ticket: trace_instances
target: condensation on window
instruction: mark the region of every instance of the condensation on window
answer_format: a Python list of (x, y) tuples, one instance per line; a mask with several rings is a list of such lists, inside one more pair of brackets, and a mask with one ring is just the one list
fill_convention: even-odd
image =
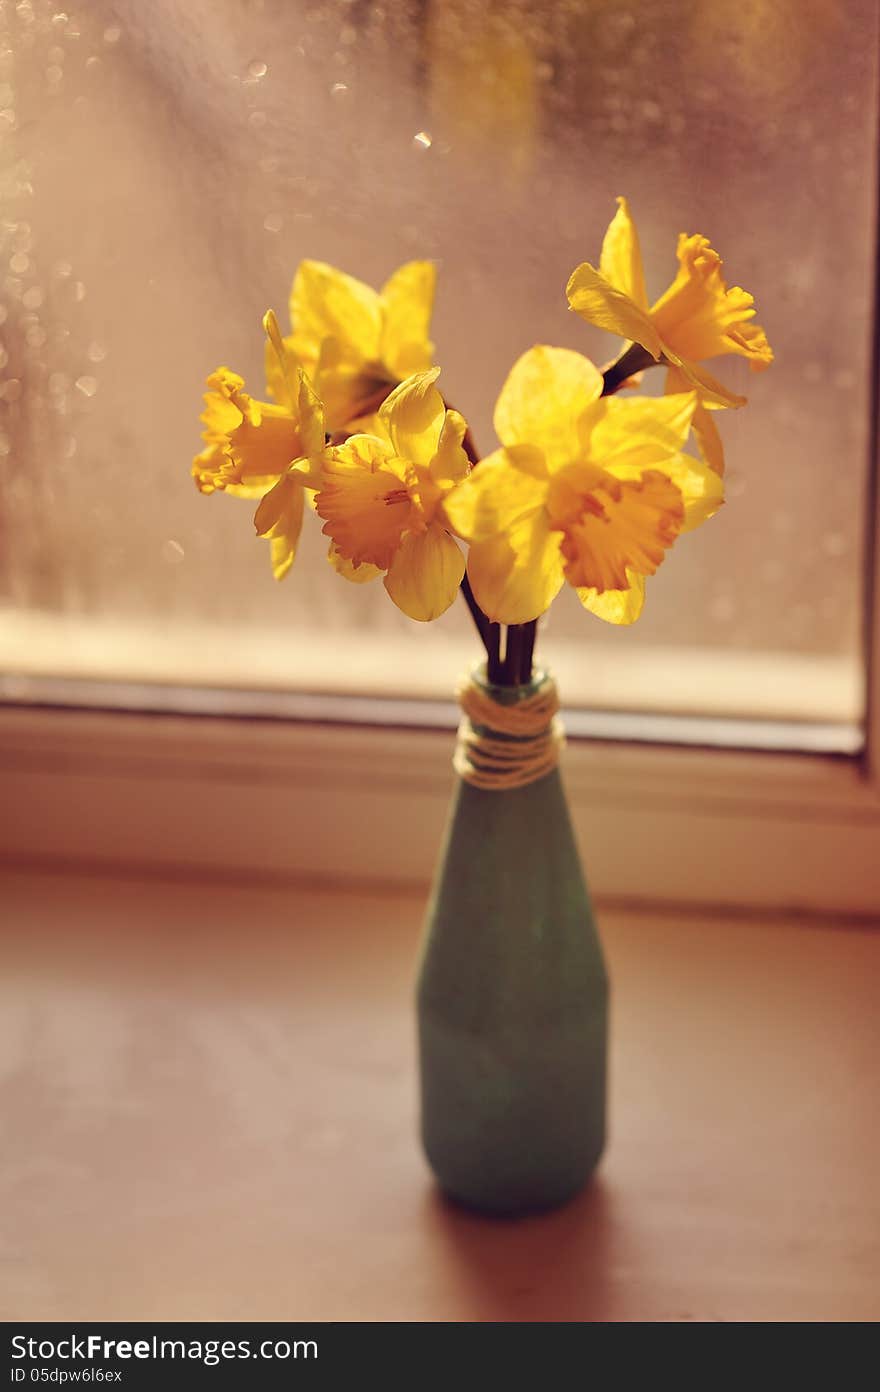
[(728, 504), (710, 524), (682, 540), (649, 586), (647, 610), (635, 629), (609, 629), (564, 594), (540, 637), (545, 656), (578, 652), (585, 683), (569, 700), (595, 701), (588, 676), (665, 650), (706, 675), (759, 655), (801, 671), (842, 673), (850, 715), (860, 701), (877, 117), (876, 6), (872, 0), (661, 0), (649, 6), (609, 0), (327, 0), (151, 0), (150, 5), (0, 0), (0, 527), (0, 658), (26, 671), (31, 651), (63, 672), (92, 650), (109, 670), (140, 655), (141, 675), (168, 669), (174, 646), (235, 681), (310, 683), (311, 654), (334, 648), (345, 685), (395, 653), (394, 685), (409, 690), (431, 643), (456, 654), (472, 642), (463, 605), (427, 629), (405, 620), (378, 586), (351, 587), (330, 572), (318, 525), (308, 528), (291, 576), (274, 583), (246, 501), (196, 495), (190, 475), (205, 373), (227, 363), (262, 395), (262, 314), (271, 304), (284, 322), (291, 277), (301, 257), (325, 259), (378, 286), (402, 260), (429, 256), (441, 270), (433, 333), (446, 397), (471, 420), (479, 447), (493, 449), (492, 404), (515, 356), (538, 341), (578, 348), (605, 363), (619, 346), (568, 312), (563, 288), (574, 265), (596, 256), (618, 193), (628, 194), (640, 228), (650, 295), (670, 283), (678, 232), (703, 231), (723, 254), (728, 280), (752, 290), (778, 360), (768, 373), (750, 376), (743, 361), (725, 358), (717, 372), (751, 403), (721, 420), (728, 458)]

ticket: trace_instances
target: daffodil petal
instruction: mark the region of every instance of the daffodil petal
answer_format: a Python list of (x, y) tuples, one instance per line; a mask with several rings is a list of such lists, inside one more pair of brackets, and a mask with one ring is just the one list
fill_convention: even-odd
[(455, 600), (465, 569), (465, 558), (461, 550), (442, 525), (435, 523), (421, 533), (406, 533), (396, 552), (384, 581), (386, 590), (395, 604), (412, 619), (426, 622), (438, 618)]
[(544, 613), (558, 593), (564, 581), (559, 532), (550, 530), (546, 514), (541, 510), (520, 521), (503, 534), (470, 546), (467, 569), (473, 592), (481, 608), (491, 621), (512, 624), (527, 623)]
[(670, 361), (679, 366), (683, 374), (697, 390), (702, 404), (716, 408), (739, 408), (748, 403), (746, 398), (731, 391), (699, 364), (688, 360), (676, 359), (670, 356)]
[(443, 424), (437, 451), (430, 465), (431, 476), (440, 488), (452, 486), (460, 482), (468, 476), (471, 467), (468, 456), (462, 446), (462, 442), (467, 432), (467, 423), (457, 411), (447, 409)]
[(335, 338), (363, 362), (378, 360), (382, 322), (380, 299), (374, 290), (362, 282), (326, 263), (306, 259), (298, 267), (291, 290), (290, 305), (294, 351), (307, 370), (317, 362), (324, 339)]
[[(271, 390), (277, 401), (281, 404), (293, 408), (296, 400), (295, 376), (298, 365), (294, 356), (285, 346), (274, 311), (268, 309), (263, 317), (263, 327), (267, 337), (267, 346), (275, 360)], [(267, 383), (270, 376), (267, 358)]]
[(724, 487), (722, 477), (708, 464), (683, 453), (676, 456), (663, 466), (663, 470), (676, 485), (681, 493), (684, 504), (685, 514), (682, 531), (690, 531), (712, 517), (724, 503)]
[(628, 625), (634, 623), (640, 616), (644, 606), (645, 594), (645, 578), (636, 572), (627, 571), (630, 582), (628, 589), (618, 590), (607, 590), (601, 593), (591, 588), (578, 588), (576, 592), (580, 601), (585, 608), (601, 619), (615, 625)]
[(725, 462), (723, 444), (720, 433), (709, 411), (704, 406), (698, 406), (693, 419), (693, 431), (701, 457), (707, 465), (711, 469), (720, 477), (724, 475)]
[(257, 508), (254, 519), (257, 535), (269, 539), (271, 544), (270, 557), (274, 577), (279, 581), (287, 574), (293, 563), (302, 526), (304, 510), (304, 497), (302, 485), (298, 481), (294, 472), (284, 475), (264, 497)]
[(576, 458), (580, 449), (578, 422), (589, 406), (601, 396), (603, 376), (589, 359), (571, 350), (539, 345), (525, 352), (513, 366), (501, 390), (494, 413), (494, 425), (499, 438), (504, 446), (531, 445), (542, 450), (550, 466)]
[(664, 458), (681, 450), (687, 441), (697, 403), (697, 394), (693, 390), (657, 398), (604, 398), (593, 406), (583, 422), (584, 450), (595, 464), (614, 473), (619, 462), (626, 464), (637, 460), (642, 468), (656, 465), (662, 468)]
[[(724, 473), (724, 455), (721, 437), (709, 411), (698, 401), (691, 424), (700, 454), (704, 462), (721, 478)], [(665, 388), (667, 394), (677, 394), (688, 390), (690, 383), (679, 367), (671, 366), (667, 373)]]
[(287, 382), (296, 367), (302, 365), (293, 349), (293, 335), (281, 338), (283, 356), (279, 359), (279, 354), (272, 342), (267, 339), (264, 349), (264, 368), (268, 395), (278, 402), (283, 403), (288, 400), (288, 391)]
[(489, 541), (517, 526), (541, 508), (546, 500), (549, 484), (547, 469), (542, 453), (535, 448), (523, 445), (497, 451), (483, 459), (457, 487), (447, 494), (443, 502), (443, 510), (453, 530), (463, 538), (473, 543)]
[(263, 325), (277, 368), (276, 385), (280, 385), (282, 394), (277, 396), (279, 403), (289, 408), (300, 434), (303, 454), (309, 456), (318, 454), (324, 448), (324, 415), (322, 405), (303, 369), (294, 355), (286, 347), (273, 311), (269, 309), (264, 316)]
[(642, 258), (637, 230), (625, 197), (617, 197), (618, 209), (606, 232), (601, 251), (599, 272), (611, 286), (629, 298), (640, 309), (647, 313), (648, 306)]
[(382, 325), (379, 353), (382, 362), (397, 379), (401, 380), (414, 373), (426, 370), (432, 366), (434, 346), (428, 338), (436, 285), (436, 267), (431, 261), (412, 261), (401, 266), (391, 276), (380, 293)]
[(398, 455), (414, 463), (429, 466), (439, 447), (446, 409), (442, 396), (434, 385), (440, 370), (435, 368), (411, 376), (397, 386), (386, 399), (379, 412)]
[(631, 297), (613, 285), (589, 263), (583, 263), (571, 274), (566, 292), (570, 308), (591, 324), (620, 336), (627, 341), (638, 342), (657, 360), (661, 358), (663, 349), (661, 338), (648, 315)]
[(328, 337), (323, 340), (317, 364), (313, 370), (315, 389), (324, 406), (326, 430), (332, 434), (337, 432), (354, 433), (361, 429), (362, 422), (379, 408), (393, 386), (378, 364), (365, 363), (350, 345), (336, 338)]
[(335, 543), (331, 542), (328, 552), (328, 561), (336, 572), (349, 582), (357, 584), (364, 584), (376, 579), (382, 572), (379, 568), (367, 562), (363, 562), (357, 565), (339, 551)]

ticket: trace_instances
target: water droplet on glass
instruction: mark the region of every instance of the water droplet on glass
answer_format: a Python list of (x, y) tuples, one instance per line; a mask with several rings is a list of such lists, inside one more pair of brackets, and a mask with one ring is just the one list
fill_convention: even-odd
[(66, 261), (58, 261), (53, 268), (53, 275), (60, 279), (68, 278), (72, 273), (72, 264)]
[(63, 69), (57, 65), (53, 65), (47, 68), (46, 75), (47, 83), (52, 86), (57, 86), (61, 81), (63, 77)]
[(67, 26), (69, 17), (66, 12), (57, 12), (52, 18), (51, 22), (53, 26), (59, 29), (63, 29)]
[(168, 539), (162, 545), (161, 551), (163, 560), (167, 563), (172, 564), (179, 564), (184, 560), (185, 556), (184, 550), (180, 543), (173, 539)]
[(413, 138), (413, 145), (418, 149), (426, 150), (431, 148), (433, 141), (431, 135), (427, 132), (423, 130), (415, 134)]
[(38, 308), (42, 305), (44, 297), (42, 288), (38, 286), (31, 286), (24, 294), (22, 298), (22, 302), (25, 307), (29, 309), (34, 309)]
[(273, 233), (277, 233), (282, 229), (283, 223), (283, 218), (278, 214), (273, 214), (266, 215), (263, 226), (265, 230)]
[(13, 255), (10, 259), (9, 265), (11, 270), (17, 274), (23, 273), (27, 271), (30, 265), (30, 260), (27, 254), (22, 251)]
[(88, 345), (87, 356), (90, 361), (97, 364), (103, 361), (107, 355), (107, 350), (103, 344), (97, 341), (94, 341)]
[(88, 71), (93, 72), (101, 66), (101, 59), (95, 55), (91, 55), (86, 61), (85, 66)]
[(98, 384), (96, 377), (85, 375), (78, 378), (75, 383), (76, 388), (85, 396), (90, 398), (97, 392)]
[(338, 82), (331, 85), (330, 90), (330, 95), (338, 99), (346, 97), (349, 92), (349, 88), (347, 84), (340, 82)]
[(0, 343), (0, 371), (8, 364), (8, 353), (5, 347)]
[(0, 325), (2, 325), (6, 320), (8, 316), (8, 311), (5, 305), (0, 304)]
[(83, 282), (79, 281), (74, 283), (73, 288), (74, 299), (78, 302), (82, 302), (86, 296), (86, 288)]
[(110, 45), (116, 44), (119, 40), (122, 34), (121, 28), (117, 25), (111, 25), (104, 29), (103, 36), (104, 42)]
[(69, 380), (66, 374), (59, 372), (51, 373), (48, 380), (48, 389), (51, 395), (63, 395), (68, 390), (69, 384)]
[(258, 129), (265, 126), (268, 118), (266, 112), (261, 110), (254, 110), (249, 117), (249, 123), (252, 128)]
[(47, 340), (47, 332), (39, 325), (34, 325), (27, 330), (25, 337), (29, 347), (36, 348), (40, 348), (44, 346)]
[(75, 437), (67, 436), (62, 444), (62, 454), (65, 459), (69, 459), (73, 458), (77, 450), (77, 443)]
[(261, 60), (255, 59), (249, 63), (247, 70), (248, 77), (256, 82), (266, 76), (268, 69), (267, 64)]

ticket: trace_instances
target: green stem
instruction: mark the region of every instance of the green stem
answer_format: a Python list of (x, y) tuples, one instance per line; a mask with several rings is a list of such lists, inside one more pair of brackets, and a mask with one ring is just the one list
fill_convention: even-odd
[(489, 631), (491, 626), (487, 617), (479, 606), (473, 594), (466, 570), (459, 587), (467, 604), (475, 625), (488, 655), (489, 649)]
[(523, 659), (523, 644), (525, 632), (529, 625), (509, 625), (507, 631), (504, 670), (504, 685), (515, 686), (521, 684), (522, 679), (521, 675)]
[(497, 623), (490, 623), (487, 647), (487, 673), (488, 681), (494, 685), (506, 685), (504, 669), (500, 656), (500, 648), (501, 626)]
[(641, 344), (632, 343), (617, 360), (610, 365), (603, 373), (603, 385), (602, 396), (612, 395), (632, 376), (650, 367), (660, 365)]

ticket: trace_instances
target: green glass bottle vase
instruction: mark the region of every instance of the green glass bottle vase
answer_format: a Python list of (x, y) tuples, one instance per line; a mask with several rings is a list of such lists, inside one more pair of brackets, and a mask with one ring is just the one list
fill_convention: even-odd
[[(459, 777), (429, 905), (417, 989), (422, 1139), (427, 1158), (442, 1189), (450, 1196), (483, 1212), (514, 1215), (555, 1207), (574, 1196), (584, 1185), (602, 1155), (605, 1137), (608, 984), (601, 946), (557, 768), (523, 787), (486, 791)], [(483, 689), (501, 706), (521, 699), (535, 687), (496, 688), (482, 682)]]

